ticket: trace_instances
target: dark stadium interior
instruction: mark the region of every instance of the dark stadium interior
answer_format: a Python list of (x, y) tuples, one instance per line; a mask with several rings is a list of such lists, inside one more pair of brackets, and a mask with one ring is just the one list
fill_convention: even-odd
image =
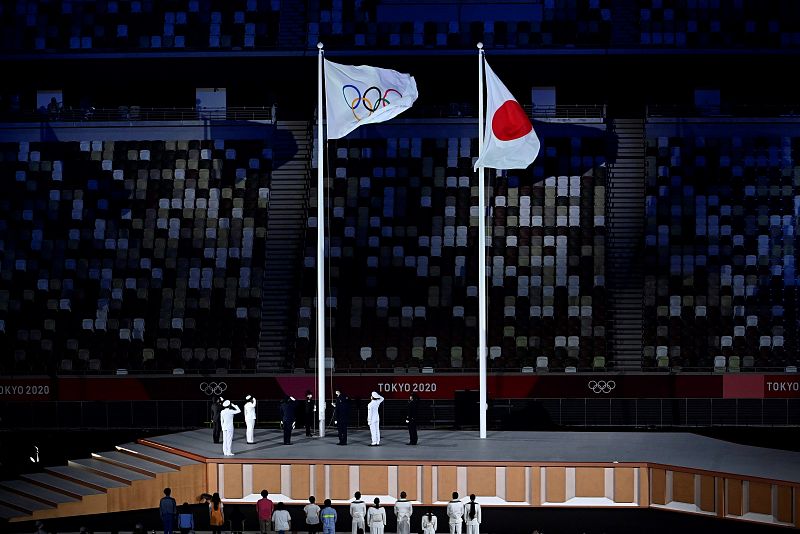
[[(32, 532), (40, 515), (54, 531), (130, 530), (137, 521), (158, 527), (157, 501), (141, 504), (138, 510), (85, 515), (39, 509), (48, 499), (19, 493), (3, 481), (53, 468), (136, 439), (209, 426), (210, 398), (224, 382), (229, 398), (259, 397), (258, 426), (278, 431), (279, 399), (317, 387), (317, 42), (324, 42), (326, 59), (349, 65), (375, 65), (415, 76), (420, 98), (400, 116), (324, 142), (326, 382), (351, 394), (353, 429), (363, 434), (369, 392), (384, 388), (383, 422), (391, 431), (403, 432), (408, 388), (421, 388), (420, 429), (478, 430), (479, 272), (477, 42), (483, 42), (486, 58), (531, 119), (542, 148), (529, 168), (487, 172), (488, 428), (498, 431), (692, 432), (746, 445), (796, 451), (800, 416), (800, 284), (795, 260), (800, 217), (800, 104), (792, 71), (800, 56), (800, 3), (775, 0), (494, 0), (0, 0), (0, 281), (0, 529)], [(727, 513), (729, 490), (719, 477), (712, 510), (688, 501), (631, 509), (543, 506), (488, 507), (483, 530), (502, 533), (508, 521), (547, 532), (754, 531), (800, 525), (800, 486), (772, 487), (774, 506), (765, 512)], [(242, 505), (255, 532), (255, 507)]]

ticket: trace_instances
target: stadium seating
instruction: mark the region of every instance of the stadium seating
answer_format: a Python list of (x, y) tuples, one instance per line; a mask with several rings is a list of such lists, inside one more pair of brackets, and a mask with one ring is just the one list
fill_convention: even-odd
[(0, 145), (0, 172), (7, 187), (0, 203), (0, 248), (3, 252), (0, 285), (0, 341), (3, 347), (0, 369), (7, 372), (90, 371), (117, 369), (206, 369), (254, 367), (260, 320), (266, 220), (271, 168), (271, 149), (262, 141), (109, 141), (10, 143)]
[[(327, 301), (328, 322), (332, 329), (330, 343), (338, 367), (389, 369), (398, 367), (475, 368), (478, 337), (477, 240), (477, 186), (472, 166), (477, 150), (475, 138), (400, 138), (351, 140), (329, 143), (331, 176), (326, 193), (329, 199), (330, 258), (327, 265), (331, 289)], [(517, 368), (536, 365), (538, 357), (547, 357), (549, 368), (591, 368), (595, 357), (606, 357), (604, 248), (605, 244), (605, 177), (591, 170), (602, 162), (603, 145), (584, 140), (551, 138), (534, 171), (515, 171), (491, 180), (492, 213), (487, 264), (489, 303), (489, 357), (492, 368)], [(302, 301), (298, 321), (297, 368), (309, 365), (313, 358), (316, 219), (314, 210), (308, 227)], [(536, 177), (555, 165), (575, 171), (574, 175)]]
[[(718, 132), (711, 136), (652, 137), (647, 140), (648, 200), (645, 253), (647, 263), (645, 282), (645, 356), (669, 359), (671, 367), (725, 369), (734, 370), (772, 367), (781, 369), (788, 363), (795, 363), (797, 333), (796, 318), (797, 298), (793, 237), (797, 224), (795, 214), (800, 177), (797, 167), (791, 167), (791, 153), (797, 150), (798, 138), (765, 136), (742, 129), (742, 136)], [(652, 359), (644, 365), (656, 366)]]

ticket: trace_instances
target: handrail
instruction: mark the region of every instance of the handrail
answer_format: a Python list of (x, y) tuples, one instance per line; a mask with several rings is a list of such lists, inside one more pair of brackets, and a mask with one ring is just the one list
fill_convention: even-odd
[(674, 118), (679, 117), (702, 118), (740, 118), (775, 117), (800, 118), (800, 103), (786, 104), (732, 104), (723, 103), (716, 105), (708, 105), (704, 106), (692, 105), (664, 104), (649, 104), (646, 109), (647, 118), (653, 117)]

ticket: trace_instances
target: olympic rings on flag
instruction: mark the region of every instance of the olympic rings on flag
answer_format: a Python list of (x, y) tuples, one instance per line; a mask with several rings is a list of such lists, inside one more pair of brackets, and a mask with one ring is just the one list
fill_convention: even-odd
[[(347, 84), (342, 87), (343, 97), (347, 106), (350, 108), (356, 120), (360, 121), (369, 116), (380, 108), (391, 104), (388, 98), (391, 92), (402, 98), (402, 94), (397, 90), (393, 88), (389, 88), (383, 92), (381, 88), (374, 86), (369, 87), (362, 93), (355, 85)], [(357, 110), (363, 106), (365, 113), (359, 114)]]

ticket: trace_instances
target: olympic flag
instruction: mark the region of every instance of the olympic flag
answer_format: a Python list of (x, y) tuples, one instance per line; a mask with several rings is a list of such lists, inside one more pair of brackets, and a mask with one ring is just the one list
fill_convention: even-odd
[(481, 155), (475, 163), (475, 168), (484, 167), (499, 169), (525, 169), (537, 158), (540, 147), (540, 142), (532, 126), (531, 122), (518, 102), (494, 73), (484, 59), (487, 90), (487, 111), (485, 123), (485, 131)]
[(324, 66), (327, 127), (327, 138), (332, 139), (342, 138), (361, 125), (387, 121), (411, 107), (418, 96), (416, 83), (413, 76), (392, 70), (363, 65), (355, 66), (338, 64), (324, 59)]

